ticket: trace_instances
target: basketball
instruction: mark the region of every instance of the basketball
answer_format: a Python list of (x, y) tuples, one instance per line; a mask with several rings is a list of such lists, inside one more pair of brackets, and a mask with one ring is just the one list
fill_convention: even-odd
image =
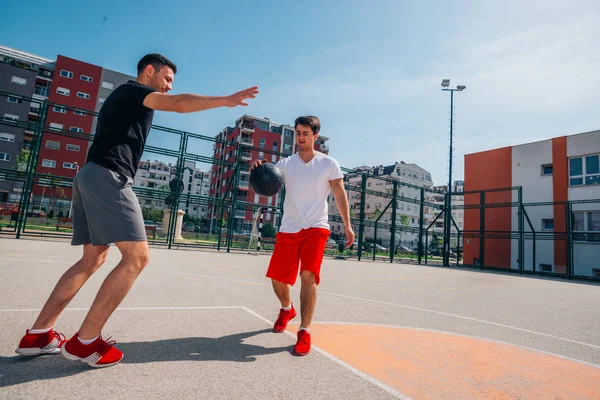
[(250, 171), (249, 184), (253, 191), (259, 195), (268, 197), (277, 194), (282, 189), (284, 181), (282, 172), (272, 163), (264, 163)]

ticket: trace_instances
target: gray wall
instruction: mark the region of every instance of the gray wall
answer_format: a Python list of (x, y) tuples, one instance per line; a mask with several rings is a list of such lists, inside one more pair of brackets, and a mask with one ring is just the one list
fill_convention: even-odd
[[(34, 90), (36, 79), (36, 72), (5, 64), (0, 64), (0, 91), (9, 92), (18, 96), (31, 97)], [(0, 152), (12, 154), (10, 162), (0, 161), (0, 168), (5, 168), (16, 169), (17, 161), (23, 141), (24, 133), (24, 129), (10, 126), (10, 124), (0, 123), (0, 132), (8, 133), (15, 135), (15, 142), (0, 141)], [(4, 95), (0, 95), (0, 117), (4, 117), (5, 113), (13, 114), (18, 116), (21, 122), (27, 122), (29, 110), (31, 106), (31, 102), (23, 100), (21, 104), (14, 104), (7, 101), (8, 97)], [(0, 181), (0, 191), (5, 192), (12, 190), (13, 186), (13, 181)], [(11, 82), (13, 76), (23, 78), (28, 81), (24, 86), (12, 83)]]
[[(103, 105), (99, 103), (101, 98), (105, 99), (112, 93), (114, 89), (130, 80), (135, 80), (135, 77), (124, 74), (114, 71), (102, 68), (102, 73), (98, 95), (98, 99), (96, 99), (96, 107), (94, 111), (99, 112), (102, 106)], [(102, 87), (102, 82), (106, 82), (105, 81), (113, 84), (113, 89), (107, 89)], [(92, 132), (95, 132), (97, 123), (96, 119), (94, 119), (92, 127)]]

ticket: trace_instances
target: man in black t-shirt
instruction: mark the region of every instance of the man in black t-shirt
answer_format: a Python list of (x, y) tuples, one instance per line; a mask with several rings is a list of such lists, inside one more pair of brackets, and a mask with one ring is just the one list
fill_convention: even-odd
[[(172, 62), (159, 54), (148, 54), (139, 61), (137, 79), (121, 85), (108, 96), (99, 114), (96, 135), (88, 153), (87, 161), (73, 181), (73, 245), (83, 245), (83, 256), (60, 279), (31, 329), (27, 330), (15, 352), (24, 355), (55, 354), (61, 353), (68, 359), (83, 361), (94, 367), (103, 367), (117, 364), (123, 357), (123, 353), (100, 336), (102, 327), (127, 294), (138, 275), (149, 262), (149, 251), (141, 208), (131, 186), (152, 124), (155, 110), (183, 113), (194, 112), (220, 107), (246, 106), (245, 100), (256, 96), (259, 88), (253, 87), (229, 96), (213, 97), (189, 94), (169, 95), (177, 68)], [(52, 328), (60, 314), (93, 273), (103, 264), (108, 254), (109, 244), (116, 244), (123, 258), (104, 281), (80, 329), (70, 340)]]

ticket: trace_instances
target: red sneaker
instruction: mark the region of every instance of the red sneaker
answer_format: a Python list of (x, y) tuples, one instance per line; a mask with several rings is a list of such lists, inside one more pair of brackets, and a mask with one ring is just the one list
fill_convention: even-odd
[(66, 336), (53, 330), (40, 334), (30, 334), (28, 328), (25, 335), (21, 340), (19, 346), (15, 351), (18, 354), (28, 356), (32, 356), (44, 354), (60, 354), (61, 348), (66, 341)]
[(310, 332), (303, 330), (299, 330), (297, 334), (297, 342), (294, 348), (294, 354), (301, 356), (307, 355), (310, 351), (311, 345), (311, 339)]
[(274, 325), (274, 332), (279, 333), (283, 332), (286, 328), (289, 321), (296, 317), (297, 314), (292, 302), (290, 311), (283, 310), (285, 309), (280, 309), (280, 313), (278, 318)]
[(86, 363), (90, 366), (95, 368), (112, 366), (121, 361), (123, 357), (123, 353), (113, 346), (117, 342), (103, 340), (101, 336), (89, 345), (85, 345), (80, 342), (78, 338), (78, 334), (76, 334), (61, 348), (61, 354), (66, 358), (70, 360), (81, 361)]

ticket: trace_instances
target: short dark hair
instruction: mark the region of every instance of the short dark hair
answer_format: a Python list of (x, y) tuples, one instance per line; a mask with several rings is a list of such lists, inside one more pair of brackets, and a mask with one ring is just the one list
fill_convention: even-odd
[(299, 116), (295, 121), (295, 129), (299, 125), (311, 126), (309, 127), (313, 130), (313, 134), (318, 134), (320, 131), (321, 126), (319, 118), (315, 116)]
[(148, 65), (152, 65), (157, 72), (163, 67), (166, 66), (170, 67), (174, 73), (177, 73), (177, 68), (175, 64), (162, 55), (157, 53), (150, 53), (152, 54), (147, 54), (139, 60), (137, 67), (138, 75), (142, 73)]

